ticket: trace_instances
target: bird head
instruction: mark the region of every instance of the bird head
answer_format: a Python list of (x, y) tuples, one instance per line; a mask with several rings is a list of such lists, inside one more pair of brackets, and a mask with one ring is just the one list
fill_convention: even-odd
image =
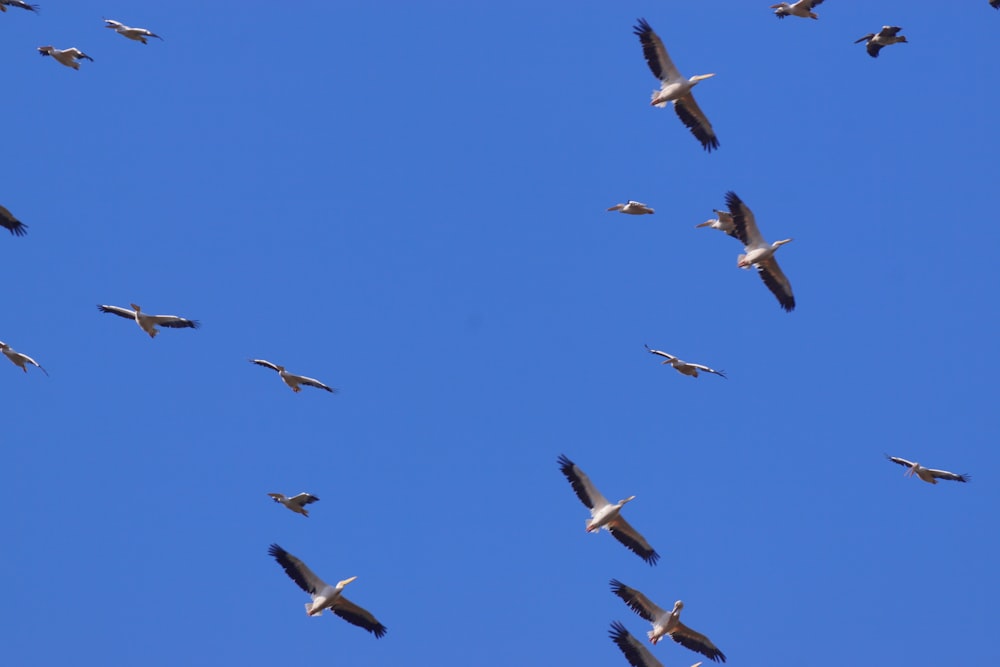
[(904, 476), (909, 477), (913, 476), (916, 472), (920, 465), (918, 462), (914, 462), (910, 468), (904, 473)]
[(695, 226), (697, 228), (709, 226), (715, 223), (720, 222), (716, 219), (709, 219), (711, 220), (706, 220), (706, 221)]
[(619, 503), (620, 507), (627, 503), (635, 499), (637, 497), (633, 495), (624, 499), (622, 499)]
[(696, 75), (691, 77), (689, 81), (692, 85), (696, 84), (701, 81), (715, 76), (715, 73), (707, 73), (709, 74)]
[(137, 313), (141, 312), (141, 307), (134, 303), (130, 303), (131, 308)]
[(356, 580), (358, 576), (354, 576), (347, 579), (339, 581), (336, 587), (338, 590), (344, 588), (348, 584)]
[(773, 245), (776, 248), (780, 247), (784, 245), (793, 241), (794, 239), (790, 238), (782, 240), (776, 241), (775, 241)]
[(37, 49), (42, 56), (47, 56), (51, 55), (51, 51), (53, 50), (53, 46), (42, 46)]
[(683, 601), (677, 600), (679, 601), (675, 601), (674, 606), (673, 612), (675, 613), (680, 611), (683, 609), (684, 605)]
[(282, 494), (274, 493), (268, 493), (267, 495), (271, 497), (274, 502), (280, 502), (280, 498), (282, 497)]

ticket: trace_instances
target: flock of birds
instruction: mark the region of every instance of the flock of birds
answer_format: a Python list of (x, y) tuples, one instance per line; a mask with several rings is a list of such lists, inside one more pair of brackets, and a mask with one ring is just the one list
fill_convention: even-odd
[[(759, 230), (752, 211), (733, 191), (725, 194), (726, 210), (715, 209), (716, 217), (696, 226), (719, 230), (740, 241), (745, 251), (737, 257), (738, 268), (755, 268), (784, 311), (792, 312), (796, 304), (790, 283), (773, 255), (792, 238), (767, 243)], [(693, 98), (692, 87), (715, 74), (703, 74), (685, 78), (678, 72), (660, 38), (645, 19), (639, 19), (633, 31), (639, 38), (647, 64), (662, 85), (653, 93), (651, 105), (662, 108), (671, 102), (678, 116), (707, 152), (719, 148), (719, 141), (710, 123)], [(591, 511), (585, 527), (588, 532), (609, 531), (613, 537), (652, 566), (661, 558), (645, 537), (627, 522), (620, 511), (635, 495), (611, 504), (574, 462), (562, 454), (556, 462), (578, 498)], [(381, 638), (388, 630), (373, 614), (343, 597), (343, 589), (358, 577), (344, 579), (331, 586), (318, 577), (301, 560), (274, 543), (267, 551), (293, 581), (312, 598), (304, 607), (309, 616), (319, 616), (325, 609)], [(677, 600), (669, 611), (654, 604), (645, 594), (611, 578), (610, 591), (653, 627), (646, 635), (654, 646), (665, 636), (712, 661), (726, 662), (726, 656), (708, 637), (684, 625), (679, 619), (684, 603)], [(150, 315), (133, 302), (130, 308), (112, 305), (98, 305), (98, 311), (134, 321), (152, 339), (158, 335), (160, 327), (170, 329), (199, 328), (200, 322), (175, 315)], [(661, 663), (617, 620), (611, 624), (610, 636), (633, 667), (662, 667)], [(902, 458), (886, 455), (889, 461), (907, 468), (906, 474), (935, 485), (940, 480), (967, 482), (970, 476), (929, 468)], [(313, 378), (288, 373), (285, 367), (263, 359), (249, 359), (251, 363), (276, 371), (283, 382), (297, 394), (303, 385), (334, 393), (338, 391)], [(854, 43), (865, 42), (868, 54), (876, 58), (883, 47), (908, 41), (898, 26), (885, 26), (878, 32), (864, 35)], [(681, 374), (697, 378), (701, 372), (727, 378), (725, 373), (702, 364), (690, 363), (646, 345), (648, 352), (661, 358)], [(777, 17), (819, 18), (812, 10), (824, 0), (799, 0), (793, 3), (783, 2), (771, 6)], [(81, 60), (94, 60), (77, 48), (57, 49), (49, 45), (38, 48), (38, 52), (78, 71)], [(294, 512), (309, 517), (306, 506), (320, 500), (308, 492), (289, 497), (279, 493), (269, 493), (270, 498)], [(129, 39), (146, 44), (148, 38), (163, 39), (147, 29), (131, 27), (114, 20), (104, 19), (106, 27)], [(47, 371), (35, 360), (0, 341), (0, 351), (26, 374), (30, 364), (48, 375)], [(0, 205), (0, 225), (16, 236), (26, 236), (27, 226), (4, 207)], [(630, 215), (654, 214), (654, 209), (631, 199), (606, 209)], [(18, 0), (0, 0), (0, 13), (12, 6), (37, 13), (39, 6)], [(1000, 10), (1000, 0), (988, 0), (991, 6)]]

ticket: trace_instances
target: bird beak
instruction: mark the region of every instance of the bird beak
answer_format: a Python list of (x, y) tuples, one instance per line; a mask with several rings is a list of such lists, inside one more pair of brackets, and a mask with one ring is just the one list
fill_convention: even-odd
[(133, 303), (130, 303), (131, 308), (137, 311), (139, 311), (141, 307)]
[(696, 224), (696, 228), (698, 228), (708, 226), (715, 222), (715, 220), (708, 220), (704, 222), (697, 225)]
[(357, 576), (354, 576), (347, 579), (338, 582), (338, 587), (343, 587), (357, 579)]
[(710, 74), (699, 75), (698, 77), (698, 81), (710, 78), (715, 76), (715, 73), (708, 73)]

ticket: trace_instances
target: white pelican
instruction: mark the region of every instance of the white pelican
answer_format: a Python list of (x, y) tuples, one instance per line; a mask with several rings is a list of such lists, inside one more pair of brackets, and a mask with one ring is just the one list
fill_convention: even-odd
[(642, 45), (645, 58), (652, 72), (661, 82), (661, 89), (653, 92), (651, 105), (662, 108), (671, 100), (678, 116), (702, 145), (705, 150), (710, 152), (719, 146), (718, 140), (710, 123), (695, 101), (691, 92), (692, 88), (701, 81), (715, 75), (714, 73), (692, 76), (689, 80), (682, 77), (670, 58), (662, 42), (644, 18), (640, 18), (633, 31), (639, 38)]
[(912, 462), (902, 458), (886, 455), (887, 459), (895, 463), (910, 468), (904, 475), (909, 477), (915, 475), (920, 479), (931, 484), (936, 484), (938, 479), (956, 481), (964, 483), (968, 482), (971, 477), (966, 474), (958, 474), (941, 470), (925, 468), (916, 462)]
[(47, 371), (42, 367), (35, 360), (28, 356), (18, 352), (4, 342), (0, 341), (0, 351), (14, 364), (22, 369), (27, 374), (26, 364), (30, 364), (40, 369), (44, 374), (48, 375)]
[(822, 4), (823, 0), (798, 0), (792, 3), (782, 2), (770, 6), (770, 8), (777, 10), (773, 13), (780, 19), (790, 16), (806, 18), (818, 19), (817, 15), (811, 11), (814, 7)]
[(135, 310), (130, 310), (122, 307), (106, 305), (97, 305), (100, 312), (114, 314), (121, 317), (134, 320), (140, 328), (154, 338), (160, 332), (154, 327), (158, 326), (172, 328), (191, 328), (196, 329), (201, 325), (198, 321), (190, 320), (173, 315), (149, 315), (141, 312), (140, 306), (131, 302), (130, 306)]
[(791, 238), (778, 241), (771, 244), (766, 243), (759, 231), (752, 212), (733, 191), (726, 193), (726, 202), (733, 219), (736, 237), (744, 244), (745, 253), (738, 256), (738, 267), (748, 269), (752, 266), (756, 268), (764, 283), (775, 296), (784, 310), (790, 313), (795, 307), (795, 300), (790, 283), (781, 270), (774, 257), (774, 253), (779, 247), (792, 241)]
[(307, 493), (301, 493), (295, 496), (289, 498), (279, 493), (267, 493), (276, 503), (282, 504), (287, 508), (292, 511), (303, 515), (308, 518), (309, 512), (303, 506), (319, 501), (319, 498)]
[(371, 613), (346, 599), (342, 594), (343, 587), (356, 580), (356, 576), (338, 582), (336, 586), (330, 586), (317, 576), (299, 559), (292, 555), (275, 543), (269, 546), (268, 552), (282, 567), (290, 578), (301, 588), (312, 596), (312, 602), (305, 604), (307, 616), (320, 616), (324, 610), (328, 609), (348, 622), (365, 629), (380, 639), (388, 630)]
[(325, 390), (331, 393), (336, 393), (336, 389), (330, 387), (315, 379), (307, 377), (291, 374), (286, 371), (284, 366), (277, 365), (262, 359), (249, 359), (249, 362), (269, 368), (278, 372), (284, 383), (292, 389), (296, 393), (301, 391), (300, 384)]
[(7, 6), (17, 7), (37, 13), (39, 8), (37, 5), (27, 3), (22, 0), (0, 0), (0, 12), (7, 12)]
[(907, 36), (897, 36), (897, 33), (903, 29), (897, 26), (883, 26), (878, 33), (869, 33), (855, 41), (854, 44), (866, 42), (866, 49), (868, 54), (873, 58), (877, 58), (881, 49), (886, 46), (897, 43), (907, 43)]
[(607, 211), (618, 211), (625, 214), (638, 215), (655, 213), (653, 209), (640, 202), (629, 200), (624, 204), (619, 203), (607, 209)]
[[(630, 634), (620, 622), (616, 621), (611, 624), (610, 636), (633, 667), (663, 667), (662, 663), (656, 659), (640, 641)], [(699, 661), (690, 667), (699, 667), (703, 663)]]
[(696, 225), (696, 228), (708, 227), (722, 231), (736, 239), (735, 228), (731, 214), (725, 211), (721, 211), (717, 209), (713, 209), (717, 217)]
[(132, 28), (114, 20), (104, 19), (107, 28), (113, 29), (118, 33), (131, 40), (139, 41), (143, 44), (147, 44), (147, 37), (152, 37), (163, 40), (161, 37), (144, 28)]
[(620, 501), (616, 504), (611, 504), (595, 487), (584, 472), (564, 455), (560, 455), (558, 461), (561, 471), (568, 480), (579, 499), (590, 509), (591, 517), (586, 523), (586, 531), (597, 533), (603, 527), (610, 532), (617, 540), (639, 556), (650, 565), (655, 565), (660, 557), (639, 532), (635, 530), (619, 513), (624, 504), (636, 498), (631, 496)]
[(26, 228), (27, 226), (11, 214), (9, 210), (2, 206), (0, 206), (0, 225), (10, 231), (12, 235), (18, 236), (22, 236), (27, 233)]
[(699, 375), (699, 371), (715, 374), (726, 379), (726, 374), (722, 371), (718, 371), (703, 365), (685, 362), (663, 351), (653, 349), (646, 345), (645, 346), (650, 353), (666, 358), (663, 364), (669, 364), (680, 373), (689, 376), (697, 378)]
[(60, 63), (79, 71), (80, 66), (77, 61), (83, 59), (89, 60), (93, 63), (93, 59), (76, 48), (71, 48), (62, 50), (49, 46), (43, 46), (37, 48), (42, 56), (51, 56)]
[(726, 657), (706, 636), (691, 629), (682, 623), (679, 619), (680, 612), (684, 606), (682, 601), (676, 601), (672, 610), (668, 612), (654, 604), (642, 593), (625, 585), (614, 578), (610, 582), (612, 592), (623, 600), (638, 615), (653, 624), (653, 629), (647, 633), (651, 643), (655, 645), (666, 635), (686, 648), (701, 654), (713, 661), (726, 662)]

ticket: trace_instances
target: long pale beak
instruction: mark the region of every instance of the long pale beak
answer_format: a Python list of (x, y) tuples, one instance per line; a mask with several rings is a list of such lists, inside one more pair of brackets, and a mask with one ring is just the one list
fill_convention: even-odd
[(697, 79), (699, 81), (710, 78), (715, 76), (715, 73), (707, 73), (709, 74), (698, 75), (693, 78)]
[(779, 246), (782, 245), (786, 244), (793, 241), (795, 239), (791, 238), (788, 238), (777, 242)]
[(131, 308), (136, 311), (140, 311), (140, 306), (137, 305), (133, 303), (130, 303)]
[(718, 221), (714, 219), (710, 220), (708, 220), (704, 222), (697, 225), (696, 224), (696, 228), (704, 227), (709, 226)]
[(338, 582), (337, 587), (341, 588), (354, 581), (357, 579), (357, 576), (354, 576), (347, 579)]
[(633, 495), (634, 496), (631, 496), (622, 500), (621, 503), (624, 504), (633, 500), (637, 497)]

